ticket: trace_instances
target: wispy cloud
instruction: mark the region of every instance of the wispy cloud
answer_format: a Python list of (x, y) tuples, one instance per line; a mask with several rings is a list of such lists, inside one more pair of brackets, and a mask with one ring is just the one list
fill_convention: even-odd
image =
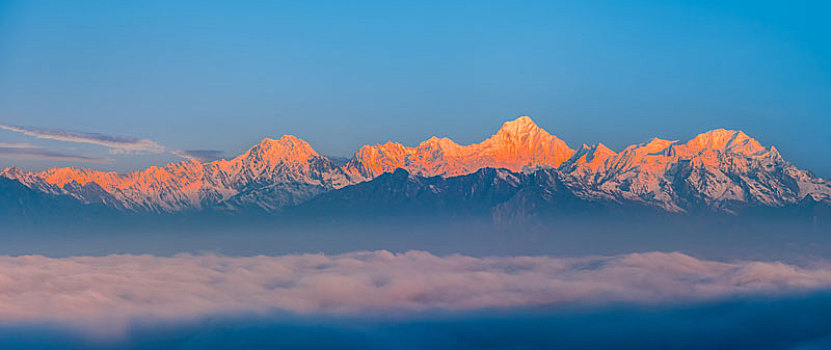
[(47, 160), (73, 161), (92, 162), (101, 162), (110, 161), (110, 159), (102, 158), (90, 157), (79, 155), (68, 154), (29, 144), (23, 143), (0, 143), (0, 157), (20, 159)]
[(429, 310), (471, 310), (484, 308), (566, 304), (655, 303), (694, 301), (742, 295), (799, 292), (831, 285), (831, 267), (826, 265), (808, 268), (773, 262), (750, 262), (728, 263), (702, 260), (678, 253), (651, 253), (582, 258), (437, 256), (424, 252), (413, 251), (401, 254), (377, 251), (330, 255), (315, 254), (276, 256), (235, 257), (184, 254), (171, 257), (124, 255), (58, 258), (39, 256), (0, 257), (0, 322), (52, 320), (74, 322), (103, 320), (110, 326), (138, 317), (173, 319), (228, 312), (254, 312), (262, 310), (284, 310), (302, 313), (350, 313), (367, 311), (402, 312)]
[[(205, 162), (217, 160), (222, 157), (222, 151), (216, 150), (171, 150), (160, 144), (150, 139), (125, 136), (117, 136), (104, 134), (47, 128), (26, 127), (0, 123), (0, 129), (11, 131), (38, 138), (68, 142), (92, 144), (108, 147), (113, 154), (136, 153), (162, 153), (167, 152), (185, 158)], [(80, 156), (73, 156), (40, 148), (36, 151), (34, 146), (29, 145), (28, 149), (8, 147), (3, 154), (16, 154), (20, 157), (26, 156), (44, 159), (78, 160), (89, 161), (101, 161), (103, 158), (91, 158)]]
[(202, 162), (208, 162), (218, 160), (222, 158), (224, 152), (217, 150), (175, 150), (170, 152), (174, 154), (184, 158), (193, 159)]
[(166, 148), (150, 139), (111, 135), (55, 129), (27, 127), (4, 124), (0, 124), (0, 129), (20, 133), (37, 138), (79, 143), (94, 144), (104, 146), (110, 148), (113, 153), (120, 153), (143, 152), (160, 153), (165, 152)]

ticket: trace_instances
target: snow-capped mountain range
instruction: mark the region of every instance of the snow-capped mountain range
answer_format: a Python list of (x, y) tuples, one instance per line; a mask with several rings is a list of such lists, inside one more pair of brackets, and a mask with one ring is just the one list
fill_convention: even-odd
[(484, 168), (498, 168), (497, 177), (505, 181), (535, 174), (557, 177), (558, 191), (565, 191), (582, 201), (626, 204), (633, 203), (672, 212), (708, 211), (733, 213), (739, 208), (751, 206), (782, 207), (808, 200), (827, 203), (831, 202), (831, 183), (793, 165), (781, 157), (775, 147), (766, 148), (743, 132), (719, 129), (703, 133), (686, 142), (656, 139), (627, 147), (618, 153), (601, 144), (572, 149), (563, 141), (539, 127), (527, 116), (505, 123), (497, 133), (481, 143), (463, 146), (447, 138), (432, 137), (413, 148), (392, 142), (361, 147), (350, 161), (342, 166), (317, 153), (307, 142), (290, 135), (275, 139), (266, 138), (243, 154), (232, 159), (204, 163), (191, 160), (124, 174), (86, 169), (54, 168), (39, 172), (26, 172), (16, 168), (8, 168), (0, 172), (0, 177), (16, 180), (33, 190), (54, 195), (67, 195), (89, 204), (98, 203), (128, 212), (173, 212), (206, 210), (243, 211), (251, 208), (271, 212), (302, 203), (321, 194), (375, 179), (383, 174), (403, 169), (412, 177), (434, 177), (449, 178), (472, 174)]

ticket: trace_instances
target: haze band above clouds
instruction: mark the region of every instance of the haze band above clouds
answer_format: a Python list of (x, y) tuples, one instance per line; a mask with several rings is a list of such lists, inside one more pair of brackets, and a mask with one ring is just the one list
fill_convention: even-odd
[(701, 260), (679, 253), (651, 253), (582, 258), (437, 256), (418, 251), (396, 254), (384, 251), (330, 255), (313, 254), (274, 256), (235, 257), (185, 254), (168, 257), (144, 255), (115, 255), (96, 257), (51, 258), (42, 256), (0, 257), (0, 323), (63, 321), (74, 324), (104, 322), (111, 328), (137, 318), (178, 319), (221, 313), (252, 312), (281, 310), (302, 313), (323, 313), (346, 314), (365, 312), (404, 313), (428, 310), (465, 310), (542, 305), (598, 305), (621, 302), (644, 303), (687, 302), (749, 294), (780, 294), (811, 290), (831, 286), (831, 266), (800, 267), (776, 262), (748, 262), (726, 263)]
[(6, 143), (0, 142), (0, 155), (12, 158), (41, 159), (65, 161), (103, 162), (109, 159), (103, 158), (89, 157), (85, 156), (68, 154), (25, 143)]
[[(162, 153), (167, 152), (185, 158), (203, 161), (211, 161), (219, 159), (222, 152), (215, 150), (170, 150), (158, 143), (149, 139), (124, 136), (118, 136), (96, 133), (82, 132), (58, 129), (17, 126), (0, 123), (0, 129), (14, 132), (37, 138), (78, 143), (93, 144), (108, 147), (113, 154), (137, 153)], [(22, 153), (13, 149), (0, 149), (0, 155), (19, 156), (29, 156), (33, 158), (78, 161), (100, 161), (104, 159), (66, 154), (41, 148), (39, 152)]]

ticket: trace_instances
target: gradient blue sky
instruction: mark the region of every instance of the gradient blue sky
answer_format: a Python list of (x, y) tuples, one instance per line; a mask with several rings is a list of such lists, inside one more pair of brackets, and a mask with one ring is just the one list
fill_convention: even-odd
[[(831, 28), (826, 1), (545, 1), (397, 2), (331, 1), (296, 2), (166, 1), (0, 1), (0, 123), (151, 139), (167, 148), (218, 150), (230, 158), (265, 137), (291, 133), (308, 141), (323, 155), (349, 156), (362, 144), (394, 140), (412, 145), (433, 135), (450, 137), (461, 143), (478, 142), (493, 133), (503, 121), (525, 114), (572, 146), (601, 141), (616, 149), (657, 136), (680, 140), (719, 127), (743, 130), (767, 145), (775, 144), (786, 158), (825, 177), (831, 175)], [(168, 153), (112, 154), (107, 147), (35, 138), (0, 129), (0, 144), (27, 144), (31, 149), (110, 159), (102, 162), (42, 160), (0, 156), (0, 168), (15, 165), (34, 170), (56, 165), (71, 165), (124, 171), (182, 159)]]

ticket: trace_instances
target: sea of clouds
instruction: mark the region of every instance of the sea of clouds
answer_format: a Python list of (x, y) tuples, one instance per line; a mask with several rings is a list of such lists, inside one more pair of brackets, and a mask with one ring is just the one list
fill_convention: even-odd
[(459, 255), (439, 256), (419, 251), (394, 254), (385, 250), (332, 255), (314, 254), (241, 257), (184, 254), (166, 257), (147, 255), (120, 255), (53, 258), (42, 256), (0, 256), (0, 323), (39, 322), (43, 321), (118, 327), (136, 319), (185, 319), (220, 313), (248, 313), (282, 311), (296, 313), (349, 314), (371, 312), (398, 314), (437, 310), (458, 311), (543, 305), (600, 305), (614, 303), (681, 303), (749, 295), (777, 295), (815, 290), (831, 286), (831, 264), (819, 263), (809, 266), (796, 266), (778, 262), (721, 262), (702, 260), (679, 253), (643, 253), (604, 257), (555, 258), (551, 257), (475, 257)]

